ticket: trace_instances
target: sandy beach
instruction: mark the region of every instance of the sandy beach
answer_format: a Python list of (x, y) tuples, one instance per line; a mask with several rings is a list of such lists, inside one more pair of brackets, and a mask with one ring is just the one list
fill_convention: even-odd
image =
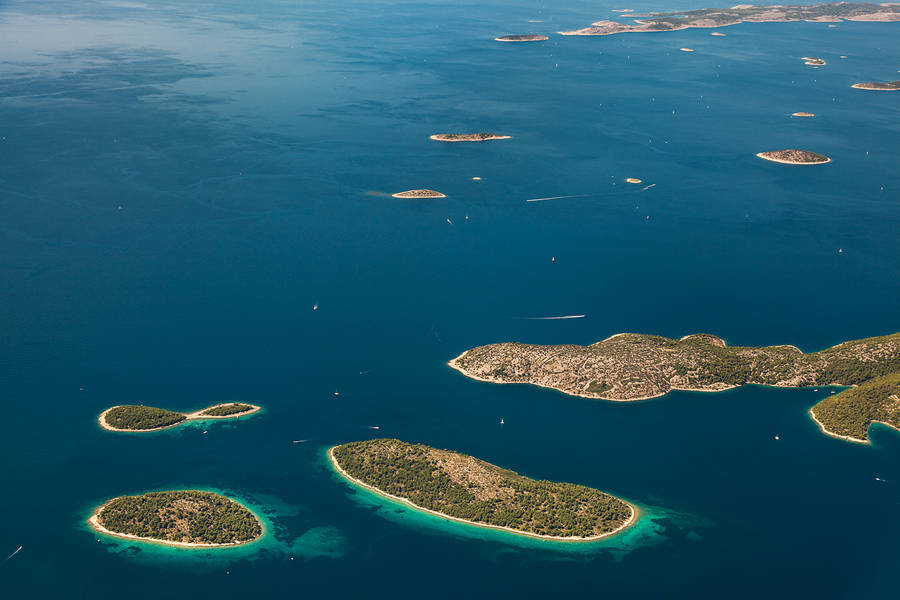
[(98, 423), (100, 427), (108, 431), (134, 433), (140, 433), (156, 431), (177, 427), (193, 420), (218, 420), (239, 418), (253, 414), (261, 410), (261, 406), (247, 404), (253, 408), (249, 410), (231, 415), (216, 416), (206, 415), (202, 415), (203, 412), (217, 407), (229, 405), (234, 403), (224, 403), (210, 406), (191, 413), (184, 413), (185, 419), (171, 425), (148, 429), (121, 429), (111, 426), (106, 420), (106, 414), (117, 406), (111, 407), (103, 411), (98, 417)]
[(561, 542), (585, 542), (596, 541), (619, 533), (635, 523), (640, 513), (638, 509), (632, 504), (625, 502), (631, 510), (631, 515), (627, 521), (613, 531), (599, 535), (584, 538), (572, 537), (559, 537), (532, 533), (503, 526), (498, 526), (466, 520), (421, 507), (404, 498), (384, 492), (351, 476), (339, 466), (333, 454), (334, 446), (328, 449), (329, 459), (332, 465), (340, 475), (354, 484), (365, 488), (389, 499), (400, 502), (416, 510), (428, 513), (441, 518), (479, 527), (504, 531), (518, 535)]

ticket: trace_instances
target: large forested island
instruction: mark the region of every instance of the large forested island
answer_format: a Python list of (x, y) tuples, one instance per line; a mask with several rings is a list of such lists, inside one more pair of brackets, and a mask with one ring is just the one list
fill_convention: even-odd
[(779, 22), (802, 21), (824, 22), (855, 21), (881, 22), (900, 21), (900, 3), (855, 3), (840, 2), (824, 4), (759, 6), (742, 4), (727, 8), (712, 8), (675, 12), (655, 12), (635, 20), (633, 25), (607, 20), (595, 22), (592, 26), (576, 30), (558, 32), (563, 35), (597, 36), (629, 32), (650, 32), (673, 31), (691, 28), (717, 28), (745, 22)]
[(222, 419), (236, 418), (252, 414), (262, 409), (258, 406), (244, 403), (225, 403), (188, 413), (177, 412), (159, 408), (140, 405), (121, 405), (109, 408), (99, 415), (98, 422), (102, 428), (112, 431), (135, 432), (145, 432), (162, 430), (179, 425), (191, 420)]
[(357, 484), (413, 506), (445, 517), (475, 525), (491, 527), (543, 538), (573, 541), (590, 541), (613, 535), (632, 524), (637, 518), (637, 511), (632, 505), (610, 495), (581, 485), (534, 480), (467, 455), (392, 439), (379, 439), (340, 445), (329, 450), (330, 459), (341, 475)]
[[(834, 385), (859, 387), (828, 399), (829, 405), (813, 409), (827, 430), (851, 413), (858, 416), (851, 428), (856, 435), (872, 421), (883, 421), (900, 425), (900, 418), (883, 387), (868, 387), (861, 385), (887, 375), (900, 373), (900, 333), (846, 342), (824, 350), (806, 354), (793, 346), (751, 347), (729, 347), (718, 337), (707, 334), (690, 335), (677, 340), (660, 336), (624, 333), (588, 346), (572, 345), (543, 346), (518, 343), (497, 343), (468, 350), (450, 362), (450, 366), (471, 378), (494, 383), (525, 383), (554, 389), (572, 395), (616, 401), (632, 401), (658, 397), (672, 390), (719, 391), (747, 384), (795, 387)], [(881, 398), (876, 409), (872, 400), (876, 395)]]
[(879, 423), (900, 430), (900, 370), (898, 372), (872, 379), (850, 389), (826, 398), (809, 410), (812, 417), (826, 434), (855, 442), (868, 443), (867, 433), (872, 423)]
[(124, 496), (112, 499), (99, 508), (89, 519), (89, 523), (100, 532), (116, 536), (181, 546), (231, 546), (251, 542), (262, 535), (263, 529), (261, 522), (250, 510), (235, 501), (215, 493), (195, 490), (153, 492), (137, 496)]

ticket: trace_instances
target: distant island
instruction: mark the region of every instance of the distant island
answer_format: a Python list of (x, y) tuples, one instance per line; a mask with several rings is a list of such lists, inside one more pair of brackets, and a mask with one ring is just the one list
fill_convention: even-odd
[(884, 91), (895, 91), (900, 90), (900, 81), (894, 81), (892, 82), (866, 82), (853, 84), (851, 87), (858, 89)]
[(823, 432), (832, 436), (860, 443), (868, 443), (867, 433), (872, 423), (879, 423), (900, 430), (900, 370), (898, 372), (875, 378), (835, 395), (828, 397), (817, 404), (810, 410), (810, 415), (819, 425)]
[(813, 57), (801, 57), (805, 65), (816, 66), (823, 66), (827, 64), (824, 60), (819, 58)]
[(553, 389), (572, 395), (614, 401), (637, 401), (661, 396), (673, 390), (717, 392), (748, 384), (782, 387), (859, 386), (828, 398), (812, 410), (825, 430), (842, 435), (860, 436), (871, 422), (881, 421), (900, 428), (900, 406), (886, 390), (897, 381), (896, 374), (900, 373), (900, 333), (846, 342), (825, 350), (805, 354), (794, 346), (752, 347), (728, 347), (722, 339), (709, 334), (694, 334), (675, 340), (660, 336), (622, 333), (588, 346), (572, 345), (545, 346), (516, 343), (493, 344), (468, 350), (448, 363), (451, 367), (476, 380), (497, 383), (525, 383)]
[(121, 405), (112, 407), (102, 412), (97, 419), (102, 428), (110, 431), (129, 432), (143, 432), (156, 431), (173, 427), (191, 420), (224, 419), (243, 417), (261, 410), (260, 406), (242, 403), (227, 403), (212, 406), (192, 413), (182, 413), (159, 408), (140, 405)]
[(565, 541), (590, 541), (612, 536), (636, 522), (639, 513), (634, 506), (611, 495), (581, 485), (534, 480), (466, 455), (393, 439), (377, 439), (346, 444), (330, 448), (329, 454), (332, 464), (341, 475), (353, 483), (432, 514), (477, 526), (488, 527), (540, 538)]
[(758, 153), (756, 156), (766, 160), (785, 164), (804, 165), (809, 165), (824, 164), (832, 161), (830, 158), (824, 155), (810, 151), (791, 149), (772, 151)]
[(796, 112), (791, 114), (791, 116), (798, 117), (814, 117), (815, 115), (814, 113), (804, 112)]
[(396, 198), (411, 199), (436, 198), (445, 198), (446, 196), (438, 191), (427, 189), (416, 189), (392, 194), (392, 197)]
[(525, 34), (517, 34), (515, 35), (510, 35), (494, 38), (495, 41), (504, 42), (529, 42), (544, 41), (548, 39), (548, 37), (543, 35)]
[(730, 8), (712, 8), (675, 12), (655, 12), (631, 25), (607, 20), (595, 22), (588, 28), (557, 32), (562, 35), (596, 36), (632, 32), (650, 32), (673, 31), (691, 28), (715, 28), (733, 25), (744, 22), (779, 22), (802, 21), (824, 22), (853, 21), (884, 22), (900, 21), (900, 3), (853, 3), (840, 2), (827, 4), (758, 6), (747, 4), (736, 5)]
[(435, 134), (430, 136), (430, 139), (443, 142), (480, 142), (485, 141), (510, 139), (512, 136), (487, 133), (464, 134)]
[(203, 547), (232, 546), (252, 542), (263, 534), (262, 523), (250, 510), (235, 501), (215, 493), (195, 490), (153, 492), (136, 496), (123, 496), (110, 500), (97, 509), (87, 522), (98, 532), (119, 537), (186, 547)]

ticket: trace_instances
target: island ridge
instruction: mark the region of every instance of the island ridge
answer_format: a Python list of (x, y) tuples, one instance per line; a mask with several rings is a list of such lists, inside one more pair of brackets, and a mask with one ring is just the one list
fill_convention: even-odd
[(235, 501), (215, 493), (196, 490), (178, 490), (172, 491), (152, 492), (136, 496), (123, 496), (109, 500), (95, 511), (88, 521), (91, 526), (99, 532), (114, 536), (178, 546), (203, 547), (232, 546), (252, 542), (263, 534), (262, 523), (250, 510)]
[(213, 406), (190, 413), (182, 413), (158, 408), (139, 405), (121, 405), (112, 407), (102, 412), (97, 419), (102, 428), (110, 431), (131, 432), (143, 432), (156, 431), (173, 427), (191, 420), (222, 419), (229, 419), (242, 417), (258, 412), (262, 408), (256, 405), (241, 403), (226, 403)]
[(331, 448), (328, 453), (332, 464), (341, 475), (352, 482), (421, 510), (473, 525), (496, 528), (519, 534), (562, 541), (592, 541), (618, 533), (636, 521), (639, 513), (634, 506), (611, 495), (580, 485), (534, 480), (466, 455), (393, 439), (377, 439), (345, 444)]

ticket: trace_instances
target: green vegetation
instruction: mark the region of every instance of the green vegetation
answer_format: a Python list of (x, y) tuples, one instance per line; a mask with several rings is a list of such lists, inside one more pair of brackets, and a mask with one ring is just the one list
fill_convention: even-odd
[(585, 538), (612, 532), (623, 525), (632, 515), (631, 507), (622, 500), (594, 489), (574, 484), (533, 480), (466, 455), (421, 445), (413, 445), (391, 438), (344, 444), (333, 449), (333, 455), (340, 467), (353, 477), (386, 493), (407, 499), (417, 506), (454, 517), (540, 535)]
[(113, 532), (157, 540), (185, 543), (208, 544), (233, 544), (251, 541), (262, 533), (261, 523), (249, 510), (236, 502), (215, 493), (193, 490), (153, 492), (138, 496), (125, 496), (114, 499), (101, 508), (97, 516), (99, 524)]
[(111, 408), (105, 415), (105, 420), (108, 425), (116, 429), (139, 430), (145, 430), (171, 426), (181, 422), (188, 418), (184, 414), (153, 407), (138, 405), (122, 405)]
[(205, 410), (200, 413), (201, 416), (226, 416), (235, 415), (252, 410), (254, 407), (248, 404), (236, 403), (229, 404), (225, 404), (213, 407)]
[(865, 441), (869, 427), (874, 422), (883, 422), (900, 430), (900, 371), (873, 379), (860, 385), (824, 399), (812, 408), (812, 413), (829, 433), (845, 436), (861, 441)]

